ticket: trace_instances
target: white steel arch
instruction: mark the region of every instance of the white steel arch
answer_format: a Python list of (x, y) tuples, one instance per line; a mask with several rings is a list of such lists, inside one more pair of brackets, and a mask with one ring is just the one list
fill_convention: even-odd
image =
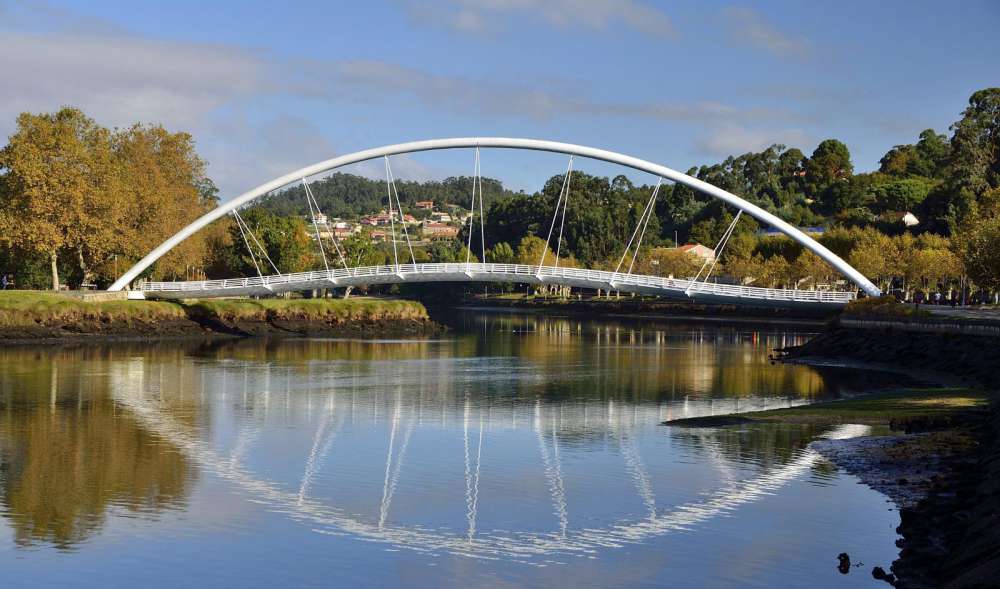
[(734, 194), (691, 176), (652, 162), (615, 152), (573, 144), (543, 140), (516, 138), (483, 137), (469, 138), (435, 139), (398, 144), (361, 151), (323, 161), (300, 169), (263, 184), (220, 205), (176, 233), (153, 250), (126, 272), (108, 288), (112, 291), (122, 290), (158, 259), (191, 235), (232, 211), (275, 190), (307, 177), (352, 164), (387, 156), (434, 150), (466, 148), (501, 148), (543, 151), (579, 156), (618, 164), (665, 178), (721, 200), (782, 232), (824, 260), (868, 295), (877, 296), (882, 293), (879, 288), (844, 260), (791, 224)]

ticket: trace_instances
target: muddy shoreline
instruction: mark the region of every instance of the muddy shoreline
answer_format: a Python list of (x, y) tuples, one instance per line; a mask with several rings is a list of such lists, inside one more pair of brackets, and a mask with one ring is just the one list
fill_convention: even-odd
[(907, 434), (885, 438), (862, 438), (842, 443), (817, 442), (815, 447), (842, 468), (891, 498), (900, 507), (899, 556), (891, 568), (897, 587), (993, 587), (1000, 576), (1000, 415), (996, 401), (1000, 383), (1000, 339), (992, 337), (844, 328), (827, 331), (803, 345), (781, 351), (779, 360), (808, 363), (821, 359), (837, 361), (875, 363), (920, 371), (938, 371), (984, 391), (991, 401), (985, 410), (957, 412), (946, 420), (914, 420), (894, 426)]
[(284, 320), (271, 318), (260, 320), (209, 320), (197, 321), (187, 318), (167, 321), (138, 321), (76, 322), (69, 324), (5, 327), (0, 327), (0, 346), (60, 344), (86, 342), (141, 342), (225, 339), (255, 337), (344, 337), (368, 335), (401, 336), (416, 335), (430, 335), (447, 331), (446, 327), (430, 319), (393, 318), (335, 321), (313, 320)]

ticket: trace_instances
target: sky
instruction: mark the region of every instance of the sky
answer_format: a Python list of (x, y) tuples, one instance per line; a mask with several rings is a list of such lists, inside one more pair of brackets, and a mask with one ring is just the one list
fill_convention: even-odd
[[(809, 153), (823, 139), (835, 137), (849, 145), (857, 171), (876, 170), (880, 157), (893, 145), (912, 142), (923, 128), (947, 132), (975, 90), (1000, 84), (1000, 1), (748, 2), (621, 0), (530, 0), (200, 1), (0, 0), (0, 137), (12, 134), (19, 111), (43, 112), (76, 105), (106, 127), (125, 126), (141, 120), (192, 134), (224, 201), (273, 178), (336, 155), (404, 141), (455, 136), (510, 136), (566, 141), (626, 153), (683, 171), (778, 142)], [(514, 188), (533, 191), (566, 167), (563, 155), (484, 152), (482, 172)], [(425, 180), (472, 173), (473, 154), (457, 152), (396, 157), (392, 169), (398, 178)], [(625, 171), (604, 164), (578, 163), (575, 168), (610, 175)], [(352, 171), (378, 177), (382, 167), (362, 164)], [(652, 181), (635, 172), (635, 181)]]

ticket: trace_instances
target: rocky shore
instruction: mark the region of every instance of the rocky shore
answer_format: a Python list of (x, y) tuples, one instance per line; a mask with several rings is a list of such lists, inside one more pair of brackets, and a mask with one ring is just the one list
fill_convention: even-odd
[(1000, 415), (996, 400), (1000, 383), (1000, 339), (995, 337), (929, 333), (884, 326), (877, 329), (833, 329), (801, 346), (782, 351), (782, 361), (807, 362), (832, 359), (885, 364), (922, 371), (937, 370), (978, 388), (990, 402), (982, 410), (949, 412), (941, 416), (897, 421), (893, 426), (907, 435), (884, 438), (864, 438), (842, 443), (818, 443), (815, 447), (847, 471), (894, 500), (900, 507), (900, 557), (891, 565), (896, 587), (928, 588), (933, 587), (965, 588), (998, 586), (1000, 577)]

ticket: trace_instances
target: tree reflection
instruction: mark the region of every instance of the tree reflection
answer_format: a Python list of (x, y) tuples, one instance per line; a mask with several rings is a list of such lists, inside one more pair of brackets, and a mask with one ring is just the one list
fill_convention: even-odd
[(118, 508), (151, 517), (161, 510), (182, 506), (194, 480), (194, 471), (180, 452), (142, 429), (132, 416), (118, 410), (107, 393), (107, 365), (130, 354), (128, 348), (118, 348), (112, 351), (87, 348), (57, 350), (47, 349), (40, 354), (30, 350), (6, 350), (0, 354), (0, 505), (20, 547), (46, 542), (67, 550), (101, 530), (109, 510)]

